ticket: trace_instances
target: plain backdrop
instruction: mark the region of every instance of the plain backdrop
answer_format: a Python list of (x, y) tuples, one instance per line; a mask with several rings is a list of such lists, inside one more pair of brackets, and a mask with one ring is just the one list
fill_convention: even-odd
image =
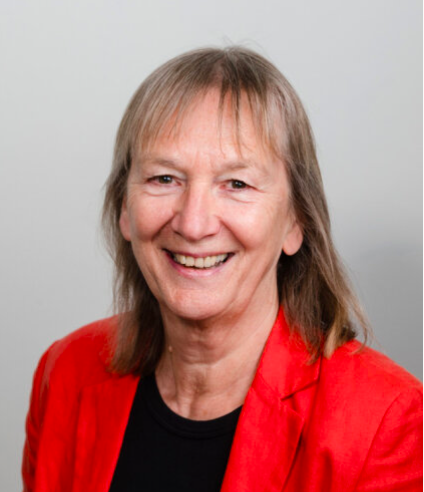
[(0, 9), (0, 99), (0, 177), (1, 269), (0, 273), (1, 367), (0, 490), (19, 490), (21, 452), (24, 439), (24, 425), (33, 371), (42, 352), (56, 339), (86, 323), (110, 314), (111, 292), (111, 264), (103, 247), (98, 224), (104, 183), (110, 167), (115, 133), (127, 102), (141, 81), (157, 66), (176, 54), (200, 46), (239, 43), (254, 49), (272, 60), (294, 85), (306, 107), (315, 132), (324, 181), (332, 217), (334, 237), (374, 327), (379, 349), (421, 378), (422, 322), (422, 5), (420, 0), (292, 1), (277, 0), (151, 1), (110, 0), (30, 1), (1, 0)]

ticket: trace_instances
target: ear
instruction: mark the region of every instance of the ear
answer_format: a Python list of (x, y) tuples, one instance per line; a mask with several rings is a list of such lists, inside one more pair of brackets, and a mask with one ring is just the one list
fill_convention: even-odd
[(295, 220), (292, 225), (284, 240), (282, 249), (285, 254), (290, 256), (295, 254), (300, 248), (302, 244), (303, 240), (303, 232), (301, 227), (297, 221)]
[(121, 212), (119, 222), (120, 229), (123, 236), (127, 241), (131, 241), (131, 230), (129, 217), (126, 200), (127, 198), (125, 194), (122, 201)]

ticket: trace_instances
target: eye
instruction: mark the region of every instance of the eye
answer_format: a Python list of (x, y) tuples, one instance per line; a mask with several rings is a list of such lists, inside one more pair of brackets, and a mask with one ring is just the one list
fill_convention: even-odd
[(238, 190), (244, 189), (248, 187), (248, 186), (244, 181), (234, 179), (229, 181), (229, 186), (230, 184), (231, 189)]
[(174, 182), (174, 178), (172, 176), (168, 175), (158, 175), (160, 176), (155, 176), (149, 179), (149, 181), (158, 182), (156, 183), (168, 185), (166, 184), (171, 184)]

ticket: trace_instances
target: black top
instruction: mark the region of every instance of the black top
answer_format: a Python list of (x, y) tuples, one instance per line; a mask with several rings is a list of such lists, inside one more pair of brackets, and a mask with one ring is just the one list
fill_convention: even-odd
[(118, 461), (109, 492), (171, 492), (189, 491), (218, 492), (221, 487), (241, 407), (222, 417), (206, 421), (195, 421), (181, 417), (168, 408), (162, 399), (154, 375), (140, 379), (131, 411)]

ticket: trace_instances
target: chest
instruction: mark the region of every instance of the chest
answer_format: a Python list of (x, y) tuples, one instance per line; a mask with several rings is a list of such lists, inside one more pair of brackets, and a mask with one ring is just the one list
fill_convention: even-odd
[[(329, 492), (349, 491), (355, 482), (365, 459), (369, 444), (361, 441), (361, 434), (356, 427), (357, 423), (347, 421), (342, 407), (331, 410), (331, 402), (317, 394), (317, 386), (312, 386), (282, 401), (267, 386), (253, 386), (249, 391), (239, 418), (231, 448), (222, 486), (222, 492), (246, 491), (253, 492), (293, 492), (297, 491), (314, 492), (325, 490)], [(36, 482), (39, 490), (57, 490), (73, 492), (108, 492), (117, 465), (137, 386), (135, 378), (115, 384), (108, 383), (85, 388), (75, 403), (75, 408), (67, 412), (46, 412), (46, 419), (55, 419), (55, 434), (41, 435)], [(54, 428), (47, 421), (45, 428)], [(77, 416), (71, 420), (70, 415)]]

